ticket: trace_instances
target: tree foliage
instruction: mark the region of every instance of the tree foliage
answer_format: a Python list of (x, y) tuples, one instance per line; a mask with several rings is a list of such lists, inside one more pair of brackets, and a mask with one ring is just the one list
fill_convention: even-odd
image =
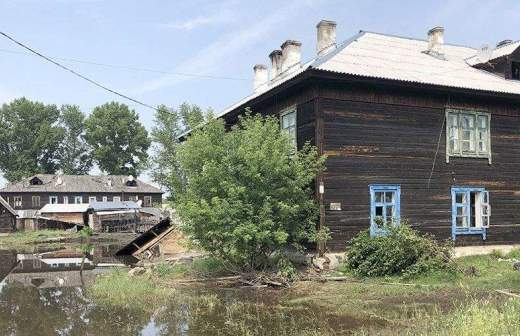
[(177, 207), (184, 224), (185, 231), (203, 248), (215, 256), (220, 257), (243, 269), (257, 269), (266, 265), (271, 255), (291, 245), (300, 246), (301, 242), (314, 236), (318, 211), (313, 195), (312, 183), (317, 173), (323, 167), (323, 159), (318, 156), (316, 149), (308, 145), (294, 155), (289, 135), (281, 132), (276, 118), (247, 115), (227, 133), (221, 120), (211, 120), (202, 128), (194, 131), (193, 135), (178, 149), (179, 162), (187, 181), (186, 190), (180, 199)]
[(0, 109), (0, 168), (8, 181), (16, 181), (26, 176), (38, 173), (55, 173), (60, 167), (59, 155), (59, 148), (65, 131), (59, 124), (60, 112), (56, 105), (46, 105), (40, 102), (32, 102), (25, 98), (14, 100), (8, 104), (4, 104)]
[(151, 175), (153, 180), (165, 188), (168, 193), (171, 200), (175, 200), (177, 196), (184, 192), (185, 178), (178, 161), (177, 154), (179, 143), (178, 137), (189, 129), (195, 128), (204, 122), (206, 115), (211, 114), (211, 110), (204, 113), (200, 107), (186, 103), (182, 103), (178, 110), (169, 108), (163, 105), (158, 107), (154, 121), (154, 126), (151, 133), (151, 137), (153, 141), (153, 157), (151, 167)]
[(90, 146), (86, 143), (84, 131), (85, 115), (80, 109), (79, 106), (73, 105), (65, 105), (61, 107), (60, 122), (64, 130), (64, 138), (60, 146), (60, 153), (59, 155), (60, 167), (63, 173), (76, 175), (87, 174), (92, 167), (92, 159), (90, 151)]
[(134, 110), (130, 110), (127, 105), (114, 102), (110, 102), (95, 108), (85, 122), (86, 132), (85, 137), (87, 142), (92, 148), (92, 158), (101, 170), (109, 174), (130, 174), (135, 176), (139, 174), (145, 167), (148, 156), (147, 151), (151, 143), (145, 128), (139, 121), (138, 115)]

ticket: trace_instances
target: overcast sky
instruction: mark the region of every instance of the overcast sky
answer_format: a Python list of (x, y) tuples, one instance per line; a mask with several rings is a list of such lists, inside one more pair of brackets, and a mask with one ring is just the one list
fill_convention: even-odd
[[(41, 52), (49, 56), (117, 66), (104, 66), (59, 60), (64, 64), (107, 86), (151, 105), (165, 104), (174, 107), (185, 101), (220, 110), (250, 93), (252, 88), (252, 66), (258, 63), (268, 63), (267, 54), (289, 38), (301, 41), (304, 60), (311, 59), (315, 51), (315, 24), (322, 19), (336, 20), (338, 27), (338, 40), (342, 41), (362, 30), (424, 38), (428, 29), (438, 25), (445, 26), (445, 42), (478, 47), (486, 43), (494, 45), (501, 39), (520, 39), (520, 0), (384, 1), (369, 0), (245, 1), (139, 1), (135, 0), (113, 1), (89, 0), (0, 0), (0, 30)], [(21, 53), (23, 49), (0, 36), (0, 104), (21, 96), (36, 100), (58, 104), (79, 104), (87, 114), (94, 106), (113, 100), (125, 102), (137, 111), (146, 127), (152, 127), (153, 111), (108, 93), (36, 57)]]

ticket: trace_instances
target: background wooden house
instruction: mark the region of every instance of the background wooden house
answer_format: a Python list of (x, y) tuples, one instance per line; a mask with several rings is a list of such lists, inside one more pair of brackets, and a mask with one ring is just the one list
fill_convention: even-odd
[(92, 202), (105, 202), (140, 201), (144, 207), (161, 206), (163, 192), (158, 188), (130, 176), (114, 175), (102, 176), (80, 175), (60, 175), (38, 174), (18, 182), (10, 183), (0, 190), (0, 195), (16, 210), (39, 210), (47, 204), (88, 204)]

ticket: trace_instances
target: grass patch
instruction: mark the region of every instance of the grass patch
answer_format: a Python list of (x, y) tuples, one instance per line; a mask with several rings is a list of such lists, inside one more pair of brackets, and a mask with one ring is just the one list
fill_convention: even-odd
[(205, 257), (201, 258), (195, 258), (191, 264), (175, 264), (173, 265), (166, 262), (155, 265), (153, 272), (153, 274), (161, 278), (171, 279), (188, 278), (205, 278), (222, 276), (230, 273), (221, 260), (213, 257)]
[(22, 231), (13, 233), (6, 236), (0, 237), (0, 249), (7, 249), (23, 247), (26, 245), (41, 243), (45, 243), (47, 240), (59, 238), (71, 239), (80, 237), (78, 233), (67, 232), (62, 230), (39, 230), (35, 231)]
[(150, 278), (145, 276), (135, 277), (129, 276), (126, 270), (116, 269), (112, 273), (98, 277), (94, 284), (87, 288), (87, 292), (90, 298), (100, 305), (143, 309), (149, 311), (154, 309), (166, 303), (175, 293), (174, 289), (156, 285)]
[(516, 249), (515, 249), (511, 251), (507, 254), (507, 257), (510, 258), (520, 260), (520, 248)]

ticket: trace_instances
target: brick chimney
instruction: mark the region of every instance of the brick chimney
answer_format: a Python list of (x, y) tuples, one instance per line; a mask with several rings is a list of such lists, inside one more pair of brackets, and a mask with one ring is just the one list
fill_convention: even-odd
[(282, 54), (281, 67), (281, 72), (284, 72), (295, 65), (299, 65), (301, 60), (301, 42), (293, 40), (288, 40), (281, 45)]
[(336, 22), (332, 21), (325, 20), (321, 20), (316, 26), (317, 30), (317, 44), (316, 49), (318, 57), (319, 56), (327, 53), (336, 47)]
[(254, 81), (253, 86), (254, 92), (257, 92), (261, 90), (267, 86), (269, 78), (268, 77), (268, 71), (266, 66), (262, 64), (258, 64), (254, 66)]
[(443, 43), (444, 45), (444, 28), (442, 27), (436, 27), (429, 30), (427, 35), (428, 39), (428, 52), (431, 52), (441, 54)]
[(270, 79), (273, 80), (281, 73), (281, 69), (282, 51), (280, 50), (273, 50), (269, 55), (271, 62)]

